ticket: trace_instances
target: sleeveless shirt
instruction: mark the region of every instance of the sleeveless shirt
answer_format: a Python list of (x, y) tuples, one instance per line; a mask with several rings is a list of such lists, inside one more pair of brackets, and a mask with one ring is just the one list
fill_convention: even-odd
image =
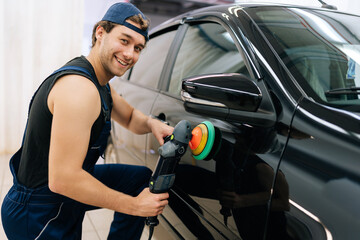
[[(57, 79), (65, 75), (74, 74), (84, 76), (94, 83), (98, 90), (100, 95), (107, 106), (112, 106), (112, 98), (106, 86), (100, 86), (96, 77), (95, 71), (89, 61), (84, 56), (80, 56), (68, 62), (65, 66), (76, 66), (84, 68), (93, 76), (93, 81), (87, 74), (73, 70), (65, 70), (50, 76), (46, 79), (44, 81), (34, 96), (32, 105), (29, 110), (28, 121), (23, 141), (23, 148), (17, 175), (18, 181), (25, 186), (29, 188), (36, 188), (48, 184), (48, 166), (51, 128), (52, 122), (52, 115), (48, 107), (47, 102), (48, 96)], [(101, 106), (101, 111), (98, 117), (92, 126), (89, 144), (90, 147), (98, 138), (102, 129), (105, 124), (105, 115), (104, 110)]]

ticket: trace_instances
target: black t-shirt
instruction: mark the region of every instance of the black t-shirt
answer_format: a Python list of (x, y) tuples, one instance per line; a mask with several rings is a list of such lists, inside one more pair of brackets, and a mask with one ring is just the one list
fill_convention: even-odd
[[(71, 74), (75, 74), (83, 76), (94, 82), (107, 106), (111, 106), (112, 102), (112, 98), (105, 85), (104, 87), (100, 86), (96, 77), (93, 67), (83, 55), (70, 61), (64, 66), (76, 66), (84, 68), (93, 76), (94, 80), (92, 80), (84, 73), (78, 71), (70, 70), (62, 71), (45, 79), (43, 83), (35, 95), (29, 113), (27, 127), (23, 144), (23, 148), (19, 168), (17, 175), (18, 182), (29, 188), (36, 188), (48, 184), (48, 161), (52, 120), (52, 115), (48, 107), (47, 102), (48, 96), (57, 79), (65, 75)], [(103, 110), (102, 108), (99, 116), (92, 126), (89, 146), (96, 141), (105, 123)]]

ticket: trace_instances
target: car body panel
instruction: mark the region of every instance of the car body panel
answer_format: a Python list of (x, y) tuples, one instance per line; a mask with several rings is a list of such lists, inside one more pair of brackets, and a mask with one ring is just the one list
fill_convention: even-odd
[[(307, 79), (288, 65), (290, 61), (280, 51), (273, 34), (279, 31), (278, 38), (285, 37), (281, 29), (292, 27), (309, 30), (312, 34), (304, 36), (303, 41), (310, 42), (319, 37), (319, 31), (314, 31), (310, 26), (310, 15), (333, 21), (330, 17), (335, 11), (316, 10), (280, 5), (250, 4), (216, 6), (190, 12), (170, 20), (153, 30), (150, 36), (150, 42), (158, 42), (159, 37), (165, 38), (166, 48), (160, 58), (162, 64), (154, 64), (154, 60), (138, 64), (145, 67), (145, 72), (156, 68), (154, 84), (144, 87), (139, 79), (134, 79), (138, 71), (135, 66), (129, 77), (113, 83), (117, 92), (136, 108), (173, 126), (183, 119), (188, 120), (193, 127), (204, 121), (210, 121), (221, 133), (221, 149), (208, 161), (194, 159), (188, 150), (177, 167), (175, 185), (170, 191), (169, 208), (162, 216), (178, 238), (193, 239), (350, 239), (359, 238), (360, 217), (358, 200), (360, 196), (360, 166), (358, 162), (360, 151), (360, 118), (356, 96), (346, 105), (335, 96), (335, 102), (327, 102), (303, 82)], [(220, 77), (232, 71), (232, 64), (239, 59), (239, 72), (259, 89), (260, 105), (250, 110), (224, 105), (208, 104), (181, 98), (179, 87), (183, 78), (208, 77), (223, 67), (225, 71), (218, 73)], [(145, 165), (154, 170), (157, 161), (159, 144), (152, 134), (135, 136), (115, 125), (113, 137), (119, 151), (131, 152), (130, 161)], [(296, 64), (311, 56), (314, 61), (321, 62), (325, 52), (300, 48), (287, 52)], [(286, 23), (279, 21), (279, 15), (294, 16), (296, 20)], [(247, 89), (235, 84), (225, 86), (239, 92)], [(329, 55), (328, 59), (340, 62), (339, 55)], [(222, 30), (217, 36), (211, 34), (211, 29)], [(191, 62), (205, 48), (198, 62)], [(219, 96), (214, 95), (203, 99), (212, 101)], [(192, 41), (205, 43), (201, 46), (191, 45)], [(335, 24), (339, 31), (348, 31), (342, 26)], [(223, 42), (217, 42), (219, 37), (224, 37)], [(120, 158), (118, 162), (128, 162)], [(214, 46), (209, 47), (207, 40)], [(171, 32), (172, 38), (166, 36)], [(224, 53), (215, 49), (223, 49)]]
[[(131, 154), (132, 161), (128, 162), (139, 165), (144, 165), (145, 163), (146, 151), (145, 153), (146, 139), (146, 135), (137, 135), (132, 133), (128, 130), (122, 127), (118, 124), (114, 123), (112, 133), (113, 142), (117, 149), (121, 149), (128, 154)], [(147, 115), (150, 115), (153, 102), (153, 98), (154, 100), (158, 94), (158, 92), (149, 89), (145, 90), (137, 85), (117, 84), (115, 90), (126, 99), (128, 103), (136, 107), (140, 111)], [(140, 91), (142, 96), (143, 101), (139, 102), (137, 99)]]
[(316, 221), (326, 234), (326, 239), (355, 239), (359, 237), (359, 204), (349, 199), (357, 199), (360, 195), (360, 188), (359, 183), (360, 171), (358, 161), (360, 152), (359, 117), (355, 114), (351, 114), (334, 109), (330, 109), (307, 100), (303, 100), (299, 105), (294, 117), (289, 142), (279, 169), (287, 176), (287, 180), (291, 194), (292, 207), (313, 221), (307, 226), (310, 230)]

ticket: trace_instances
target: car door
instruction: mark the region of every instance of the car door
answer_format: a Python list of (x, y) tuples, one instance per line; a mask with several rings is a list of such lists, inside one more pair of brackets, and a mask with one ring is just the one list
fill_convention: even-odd
[[(234, 41), (234, 33), (230, 31), (223, 22), (217, 21), (194, 22), (182, 26), (185, 33), (178, 50), (173, 50), (176, 54), (168, 68), (168, 78), (164, 77), (161, 94), (158, 95), (151, 112), (155, 116), (160, 116), (172, 126), (184, 119), (188, 120), (193, 127), (206, 120), (214, 124), (216, 128), (220, 129), (222, 142), (221, 149), (215, 157), (207, 161), (194, 159), (189, 150), (182, 158), (176, 172), (175, 186), (170, 192), (170, 213), (165, 211), (163, 215), (171, 222), (174, 218), (169, 216), (177, 216), (182, 223), (181, 227), (188, 229), (186, 239), (233, 239), (242, 238), (246, 231), (252, 231), (260, 239), (264, 233), (267, 213), (267, 206), (270, 196), (270, 190), (274, 175), (274, 169), (252, 152), (251, 148), (255, 145), (259, 147), (258, 150), (268, 147), (256, 140), (256, 131), (253, 127), (235, 119), (227, 121), (230, 112), (235, 112), (231, 115), (236, 118), (237, 111), (226, 107), (211, 107), (211, 115), (203, 105), (197, 105), (190, 113), (181, 98), (181, 89), (182, 79), (207, 74), (239, 73), (247, 77), (254, 76), (250, 71), (243, 54), (238, 48)], [(148, 136), (146, 162), (147, 166), (154, 169), (158, 156), (158, 144), (152, 136)], [(242, 227), (249, 219), (253, 225), (250, 229)], [(260, 172), (266, 173), (261, 179)], [(180, 226), (175, 221), (174, 226)], [(276, 160), (279, 155), (275, 155)], [(262, 185), (262, 181), (267, 183)]]
[[(290, 234), (301, 236), (301, 239), (359, 239), (359, 219), (360, 215), (358, 202), (353, 200), (359, 198), (360, 190), (359, 174), (360, 170), (358, 162), (360, 150), (359, 92), (354, 91), (360, 86), (359, 77), (354, 70), (359, 68), (359, 59), (352, 56), (359, 54), (359, 32), (357, 27), (360, 22), (360, 17), (337, 12), (319, 10), (271, 8), (257, 11), (257, 20), (268, 40), (272, 44), (288, 69), (306, 94), (298, 102), (293, 115), (288, 142), (279, 167), (283, 179), (276, 182), (283, 182), (286, 176), (286, 185), (289, 190), (291, 207), (285, 216), (287, 229)], [(339, 39), (335, 39), (328, 32), (334, 31)], [(292, 41), (301, 37), (303, 41)], [(282, 14), (282, 18), (273, 18)], [(344, 89), (354, 89), (351, 91), (344, 91)], [(321, 31), (327, 29), (326, 33)]]
[[(277, 7), (246, 9), (248, 15), (254, 19), (254, 27), (261, 31), (278, 59), (269, 57), (261, 59), (265, 66), (271, 66), (272, 71), (293, 99), (295, 103), (291, 114), (286, 113), (286, 99), (281, 96), (282, 90), (272, 87), (273, 99), (280, 103), (278, 120), (283, 124), (287, 114), (291, 119), (290, 128), (278, 123), (278, 132), (288, 132), (287, 147), (283, 152), (278, 175), (274, 189), (285, 189), (289, 197), (289, 209), (282, 217), (282, 221), (270, 220), (268, 225), (270, 230), (280, 223), (285, 226), (288, 235), (296, 239), (359, 239), (359, 205), (357, 201), (360, 192), (358, 155), (360, 150), (359, 94), (356, 90), (359, 85), (359, 76), (354, 72), (359, 66), (359, 59), (351, 57), (359, 54), (359, 32), (357, 27), (360, 22), (360, 17), (335, 11)], [(266, 52), (262, 46), (258, 38), (253, 41), (260, 53)], [(301, 89), (300, 97), (294, 99), (295, 91)], [(298, 87), (290, 87), (294, 82)], [(351, 91), (339, 91), (346, 89), (354, 89)], [(337, 33), (331, 36), (330, 32)]]
[[(176, 33), (176, 28), (170, 28), (161, 34), (151, 38), (141, 53), (138, 61), (132, 69), (126, 75), (121, 78), (115, 78), (111, 83), (117, 93), (121, 95), (131, 105), (146, 115), (150, 115), (152, 106), (159, 92), (158, 86), (165, 61), (171, 45)], [(116, 150), (118, 162), (125, 163), (144, 165), (145, 161), (146, 135), (138, 135), (132, 133), (113, 121), (112, 137)]]

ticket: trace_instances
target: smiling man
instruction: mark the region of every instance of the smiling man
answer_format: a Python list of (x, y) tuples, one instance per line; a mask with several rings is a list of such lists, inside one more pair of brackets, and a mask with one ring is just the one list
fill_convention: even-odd
[(148, 20), (136, 7), (128, 3), (117, 3), (110, 7), (101, 21), (95, 25), (92, 38), (92, 49), (87, 57), (81, 56), (70, 61), (46, 79), (35, 94), (30, 104), (29, 115), (22, 146), (9, 162), (14, 179), (14, 184), (5, 198), (2, 207), (2, 222), (8, 239), (81, 239), (82, 223), (86, 211), (101, 207), (111, 209), (115, 212), (108, 239), (139, 239), (144, 225), (144, 217), (159, 215), (167, 204), (168, 194), (151, 194), (147, 186), (151, 173), (146, 167), (117, 164), (107, 165), (94, 165), (105, 149), (110, 130), (110, 117), (135, 134), (143, 134), (152, 132), (162, 145), (164, 137), (171, 134), (173, 129), (157, 120), (150, 118), (134, 108), (115, 92), (108, 83), (114, 76), (121, 76), (136, 63), (148, 39)]

